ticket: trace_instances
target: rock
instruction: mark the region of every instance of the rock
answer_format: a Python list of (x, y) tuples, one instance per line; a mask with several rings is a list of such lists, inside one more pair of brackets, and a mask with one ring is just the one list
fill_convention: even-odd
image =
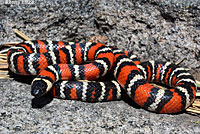
[[(15, 1), (8, 0), (4, 1), (0, 1), (0, 43), (15, 41), (23, 41), (17, 38), (11, 28), (17, 28), (32, 39), (56, 40), (82, 42), (87, 41), (91, 36), (96, 35), (104, 36), (108, 39), (106, 44), (113, 45), (133, 51), (136, 55), (142, 59), (147, 60), (153, 59), (158, 60), (170, 61), (175, 63), (185, 57), (185, 61), (180, 65), (189, 68), (193, 74), (200, 80), (198, 75), (200, 71), (199, 64), (199, 54), (200, 50), (199, 43), (200, 36), (199, 32), (200, 28), (200, 1), (196, 0), (143, 0), (137, 1), (125, 0), (121, 1), (111, 0), (94, 0), (86, 1), (80, 0), (76, 1), (70, 0), (48, 0), (44, 1), (30, 0), (23, 0)], [(41, 109), (32, 108), (33, 98), (30, 93), (30, 83), (25, 83), (15, 80), (0, 80), (0, 133), (90, 133), (200, 133), (199, 123), (200, 121), (198, 117), (190, 115), (184, 112), (176, 115), (166, 115), (152, 113), (123, 101), (119, 101), (99, 103), (90, 103), (66, 100), (66, 101), (55, 99)]]

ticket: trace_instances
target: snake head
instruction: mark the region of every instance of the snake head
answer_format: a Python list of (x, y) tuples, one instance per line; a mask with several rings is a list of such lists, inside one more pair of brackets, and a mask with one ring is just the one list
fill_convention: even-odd
[(45, 79), (39, 78), (35, 78), (32, 83), (31, 90), (31, 94), (36, 97), (41, 97), (42, 96), (51, 89), (52, 85), (50, 81)]

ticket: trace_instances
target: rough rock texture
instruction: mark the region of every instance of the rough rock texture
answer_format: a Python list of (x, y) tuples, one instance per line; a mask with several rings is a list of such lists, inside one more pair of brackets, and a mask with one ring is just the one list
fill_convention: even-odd
[[(200, 1), (196, 0), (139, 0), (141, 1), (127, 0), (120, 1), (114, 0), (94, 0), (82, 1), (84, 0), (53, 1), (49, 0), (45, 1), (24, 0), (14, 1), (6, 0), (0, 2), (0, 43), (15, 41), (23, 41), (17, 38), (11, 28), (16, 28), (23, 32), (32, 39), (43, 39), (69, 41), (82, 42), (87, 40), (94, 35), (101, 35), (108, 38), (107, 44), (134, 51), (134, 53), (144, 60), (154, 59), (175, 62), (185, 58), (181, 66), (193, 69), (191, 71), (199, 81), (200, 79)], [(151, 133), (200, 133), (200, 121), (199, 117), (190, 115), (186, 113), (182, 113), (174, 115), (169, 115), (157, 114), (146, 111), (134, 105), (130, 101), (121, 101), (98, 103), (89, 103), (74, 101), (66, 101), (55, 99), (41, 109), (34, 108), (34, 100), (30, 93), (30, 82), (23, 83), (28, 80), (21, 81), (17, 80), (0, 80), (0, 133), (57, 133)]]

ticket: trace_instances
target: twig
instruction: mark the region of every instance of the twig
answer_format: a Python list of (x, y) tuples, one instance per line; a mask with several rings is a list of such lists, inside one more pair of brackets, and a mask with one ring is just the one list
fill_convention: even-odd
[(174, 64), (178, 65), (181, 64), (184, 60), (186, 58), (182, 58), (181, 60)]
[(8, 74), (8, 70), (0, 70), (0, 75), (7, 75)]
[(7, 55), (8, 54), (0, 54), (0, 58), (5, 58)]
[(195, 113), (200, 114), (200, 111), (195, 109), (189, 108), (187, 109), (186, 110), (186, 111)]
[(15, 45), (21, 43), (19, 42), (8, 42), (4, 44), (2, 45)]
[(165, 90), (168, 89), (164, 87), (154, 83), (151, 83), (152, 85), (156, 87), (161, 89)]
[(0, 63), (2, 60), (6, 60), (8, 58), (5, 56), (0, 56)]
[(27, 41), (28, 41), (32, 40), (17, 29), (14, 29), (12, 30), (22, 38)]
[(0, 75), (0, 79), (14, 79), (9, 77), (11, 76), (9, 75)]
[(1, 58), (0, 63), (7, 63), (7, 60), (4, 60), (2, 59)]
[(1, 49), (0, 54), (7, 53), (10, 48), (2, 50)]
[(200, 104), (197, 102), (196, 101), (195, 103), (191, 105), (195, 106), (200, 107)]
[(8, 54), (0, 54), (0, 56), (6, 56)]
[(7, 69), (8, 67), (8, 65), (6, 64), (0, 64), (0, 69)]

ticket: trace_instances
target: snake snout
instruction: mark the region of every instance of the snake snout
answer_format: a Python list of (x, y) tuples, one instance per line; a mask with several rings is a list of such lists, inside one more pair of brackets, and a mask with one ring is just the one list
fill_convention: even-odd
[(33, 82), (31, 88), (31, 94), (36, 97), (41, 97), (45, 92), (46, 94), (46, 90), (48, 86), (47, 83), (42, 80), (37, 80)]

